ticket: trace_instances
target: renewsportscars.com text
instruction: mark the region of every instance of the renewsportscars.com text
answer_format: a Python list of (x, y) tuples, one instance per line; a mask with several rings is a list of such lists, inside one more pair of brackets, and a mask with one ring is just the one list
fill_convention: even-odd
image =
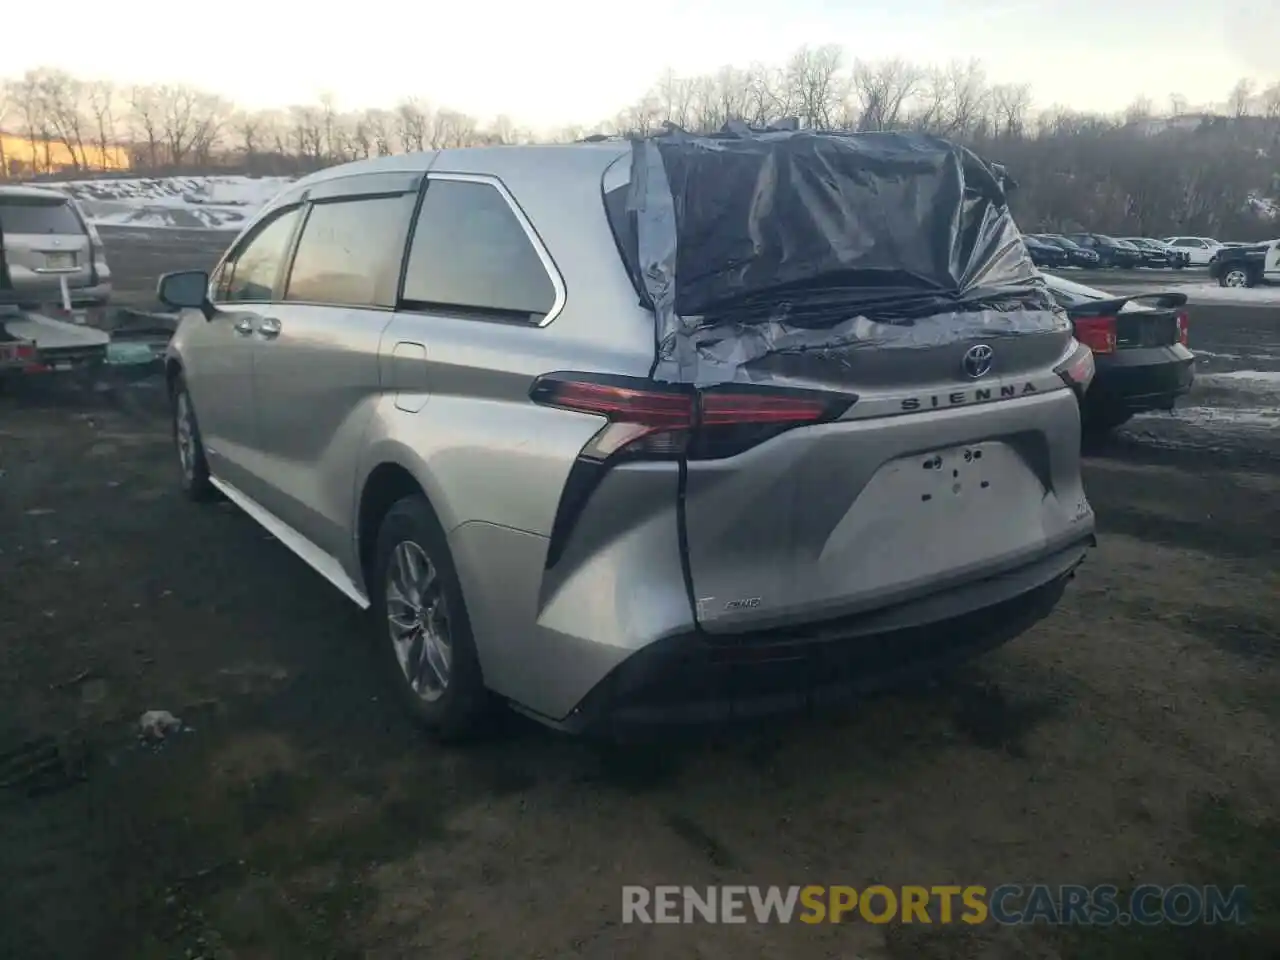
[(1141, 885), (1125, 892), (1112, 885), (1028, 885), (1006, 884), (990, 888), (981, 885), (869, 886), (861, 889), (844, 885), (695, 887), (687, 886), (624, 886), (622, 890), (622, 919), (624, 923), (837, 923), (841, 922), (951, 924), (1030, 924), (1071, 925), (1244, 923), (1247, 919), (1247, 890), (1243, 887)]

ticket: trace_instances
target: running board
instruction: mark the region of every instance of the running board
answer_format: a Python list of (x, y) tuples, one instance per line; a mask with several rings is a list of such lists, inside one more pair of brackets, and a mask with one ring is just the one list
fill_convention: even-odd
[(209, 479), (210, 483), (236, 505), (363, 610), (369, 609), (371, 603), (344, 571), (340, 562), (262, 506), (230, 484), (211, 475)]

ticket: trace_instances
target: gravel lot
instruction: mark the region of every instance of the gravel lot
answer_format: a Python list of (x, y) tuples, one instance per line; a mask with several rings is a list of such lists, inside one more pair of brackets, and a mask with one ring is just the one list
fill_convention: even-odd
[[(901, 690), (840, 714), (671, 740), (659, 746), (606, 749), (563, 738), (513, 718), (490, 741), (468, 750), (443, 750), (420, 737), (378, 688), (363, 616), (277, 542), (227, 505), (193, 506), (179, 497), (160, 380), (152, 375), (74, 386), (52, 382), (0, 400), (0, 876), (0, 958), (530, 957), (643, 958), (1274, 958), (1280, 938), (1280, 674), (1280, 431), (1234, 413), (1277, 409), (1276, 385), (1219, 375), (1280, 361), (1280, 311), (1221, 309), (1193, 320), (1193, 348), (1209, 352), (1187, 408), (1212, 414), (1144, 417), (1087, 459), (1088, 490), (1100, 520), (1100, 544), (1052, 617), (1023, 638), (938, 684)], [(1042, 883), (1247, 883), (1260, 913), (1249, 927), (1080, 929), (839, 925), (634, 927), (620, 925), (620, 885), (632, 883)], [(156, 747), (137, 742), (137, 718), (147, 709), (170, 709), (191, 728)]]

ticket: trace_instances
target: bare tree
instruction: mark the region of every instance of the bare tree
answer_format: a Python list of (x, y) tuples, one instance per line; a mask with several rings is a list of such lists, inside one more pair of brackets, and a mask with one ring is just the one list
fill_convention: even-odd
[(290, 115), (285, 111), (272, 110), (260, 112), (261, 127), (259, 137), (265, 149), (280, 159), (287, 158), (292, 155), (290, 147), (292, 130)]
[(518, 135), (515, 124), (510, 116), (503, 114), (496, 116), (489, 126), (489, 133), (493, 142), (499, 145), (513, 144), (518, 142)]
[(857, 103), (857, 116), (851, 120), (858, 130), (892, 130), (904, 125), (907, 102), (924, 86), (925, 75), (919, 68), (897, 58), (874, 63), (855, 61), (852, 73), (852, 90)]
[(314, 169), (320, 167), (323, 154), (323, 121), (319, 109), (310, 105), (297, 105), (290, 108), (290, 123), (289, 138), (295, 155), (302, 160), (306, 167)]
[(167, 163), (175, 167), (180, 167), (188, 157), (197, 139), (202, 133), (202, 124), (207, 107), (207, 95), (189, 86), (180, 84), (160, 86), (156, 91), (159, 107)]
[(110, 152), (116, 143), (116, 122), (114, 111), (116, 89), (110, 81), (99, 80), (88, 84), (86, 91), (86, 104), (92, 123), (93, 136), (99, 163), (104, 171), (113, 165)]
[[(36, 71), (28, 71), (22, 78), (11, 85), (11, 94), (15, 99), (30, 149), (30, 166), (34, 172), (48, 171), (50, 167), (49, 139), (52, 135), (50, 131), (40, 87), (40, 74)], [(43, 145), (43, 157), (41, 151)]]
[(984, 69), (978, 60), (972, 59), (966, 62), (953, 61), (945, 68), (944, 79), (946, 95), (941, 133), (950, 136), (971, 134), (979, 123), (989, 97)]
[(1276, 81), (1268, 86), (1261, 94), (1261, 105), (1264, 115), (1270, 119), (1280, 119), (1280, 81)]
[(427, 150), (428, 134), (428, 109), (415, 97), (408, 97), (396, 107), (396, 133), (402, 149), (406, 152)]
[(1240, 78), (1232, 88), (1228, 96), (1228, 106), (1233, 115), (1238, 118), (1248, 114), (1254, 89), (1254, 82), (1250, 77)]
[(6, 126), (17, 113), (15, 90), (14, 84), (7, 80), (0, 80), (0, 179), (7, 179), (11, 173), (9, 159), (6, 154), (5, 139), (2, 134)]
[(781, 113), (780, 90), (783, 85), (775, 70), (761, 64), (753, 64), (746, 69), (745, 80), (746, 121), (753, 126), (763, 126)]
[(827, 45), (819, 48), (802, 47), (793, 54), (786, 67), (786, 83), (788, 99), (807, 127), (830, 128), (836, 111), (848, 92), (848, 84), (840, 73), (844, 54), (838, 46)]
[(319, 99), (321, 123), (323, 138), (323, 156), (330, 158), (336, 158), (341, 152), (338, 142), (339, 134), (338, 114), (334, 95), (328, 91), (320, 95)]
[(363, 113), (363, 122), (372, 144), (374, 154), (378, 156), (387, 156), (393, 152), (392, 132), (394, 128), (395, 119), (384, 110), (376, 109), (369, 109)]
[(190, 139), (190, 156), (196, 165), (205, 166), (210, 164), (212, 157), (235, 110), (230, 103), (215, 94), (199, 93), (195, 99), (192, 110), (193, 126)]
[(255, 166), (255, 157), (263, 150), (263, 114), (255, 111), (239, 111), (233, 115), (230, 124), (245, 159), (246, 166), (252, 170)]
[(1032, 102), (1030, 87), (1026, 84), (1000, 84), (992, 87), (990, 93), (990, 104), (993, 122), (997, 135), (1009, 139), (1023, 136)]
[(74, 168), (87, 169), (87, 160), (84, 150), (83, 136), (85, 124), (83, 107), (84, 83), (63, 70), (43, 69), (36, 72), (36, 85), (49, 133), (64, 146)]
[(1151, 119), (1153, 112), (1153, 105), (1151, 99), (1145, 96), (1139, 96), (1133, 100), (1125, 110), (1124, 115), (1125, 122), (1129, 124), (1138, 124)]
[(160, 163), (160, 151), (163, 144), (163, 110), (159, 89), (152, 86), (134, 86), (130, 92), (131, 121), (135, 128), (134, 141), (140, 140), (145, 145), (147, 166), (154, 170)]

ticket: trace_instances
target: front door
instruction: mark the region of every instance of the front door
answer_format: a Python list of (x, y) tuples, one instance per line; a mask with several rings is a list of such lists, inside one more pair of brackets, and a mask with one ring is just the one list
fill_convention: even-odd
[(188, 368), (188, 382), (211, 473), (257, 500), (263, 486), (254, 453), (257, 446), (254, 383), (255, 352), (260, 330), (281, 290), (283, 269), (300, 214), (297, 206), (271, 215), (239, 241), (215, 273), (210, 294), (216, 308), (212, 319), (194, 325), (183, 356)]

